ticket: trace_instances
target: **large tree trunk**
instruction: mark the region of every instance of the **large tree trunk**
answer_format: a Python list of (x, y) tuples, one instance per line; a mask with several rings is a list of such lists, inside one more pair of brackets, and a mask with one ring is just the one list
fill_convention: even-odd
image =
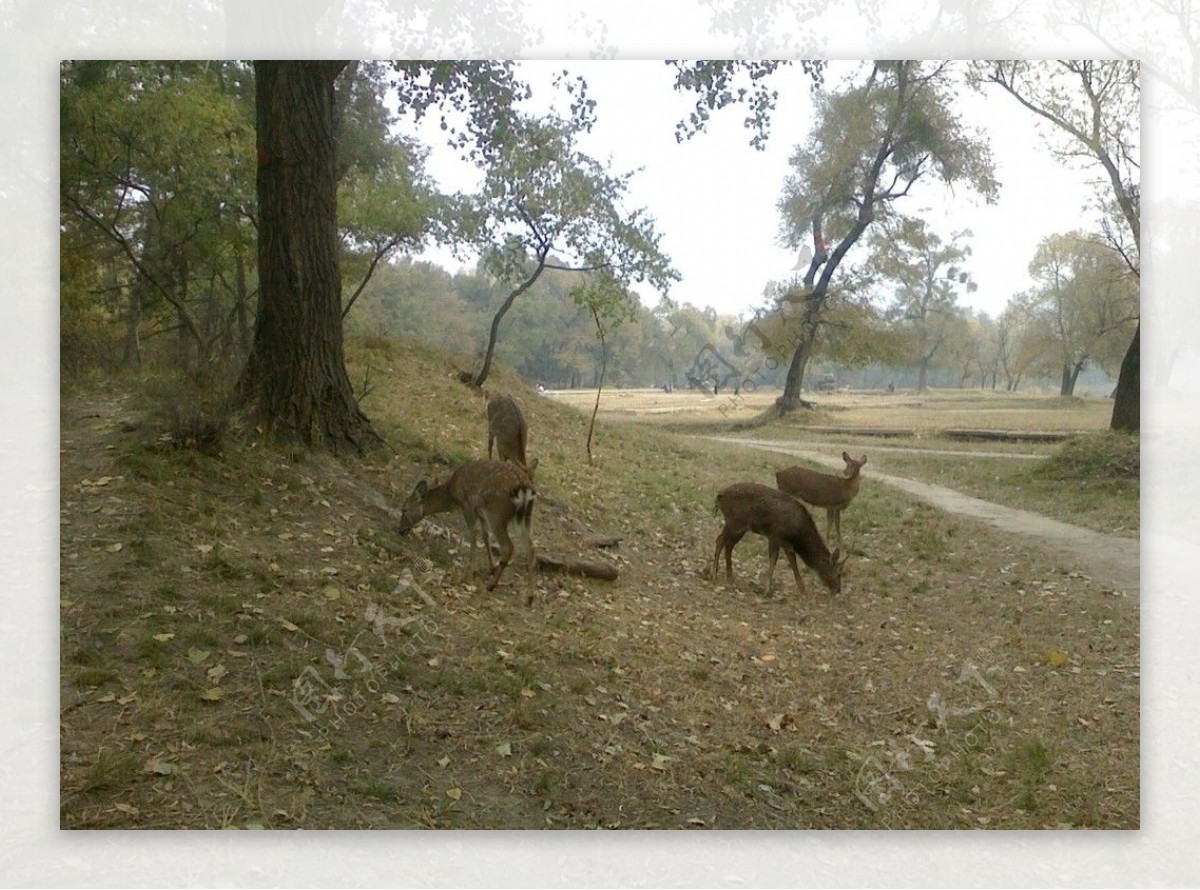
[(780, 415), (795, 412), (806, 404), (801, 397), (803, 376), (812, 353), (812, 349), (815, 339), (815, 330), (806, 326), (793, 354), (786, 378), (784, 391), (775, 403), (776, 412)]
[(334, 61), (255, 61), (256, 89), (259, 298), (253, 346), (238, 387), (242, 400), (271, 431), (285, 438), (338, 452), (348, 449), (360, 451), (380, 441), (356, 402), (345, 366), (336, 216), (336, 153), (334, 80), (347, 63)]
[(1110, 429), (1134, 432), (1140, 431), (1140, 322), (1121, 365), (1116, 390)]

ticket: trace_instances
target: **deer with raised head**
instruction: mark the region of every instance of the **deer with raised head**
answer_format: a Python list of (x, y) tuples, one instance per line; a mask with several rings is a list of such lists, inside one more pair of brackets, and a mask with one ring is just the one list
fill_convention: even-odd
[(847, 507), (858, 493), (861, 481), (860, 472), (867, 461), (866, 454), (857, 460), (852, 458), (844, 451), (842, 456), (846, 466), (844, 476), (821, 473), (797, 465), (776, 472), (777, 489), (812, 506), (825, 508), (827, 521), (826, 539), (832, 540), (831, 536), (836, 527), (836, 541), (840, 547), (842, 540), (840, 521), (841, 511)]
[[(536, 458), (528, 469), (503, 461), (468, 461), (457, 468), (447, 480), (431, 486), (424, 478), (417, 484), (403, 505), (399, 531), (404, 535), (425, 517), (457, 509), (461, 511), (471, 542), (470, 567), (476, 564), (477, 527), (481, 527), (489, 570), (488, 591), (496, 587), (505, 568), (512, 559), (514, 547), (507, 528), (516, 521), (522, 536), (527, 558), (527, 604), (532, 604), (535, 594), (536, 555), (531, 537), (531, 519), (536, 496), (532, 476), (537, 464)], [(494, 538), (499, 547), (499, 561), (493, 562), (491, 544)]]
[(722, 550), (725, 556), (726, 576), (729, 585), (733, 583), (731, 560), (732, 550), (748, 531), (767, 537), (769, 557), (767, 595), (771, 592), (774, 569), (781, 548), (787, 557), (800, 594), (806, 591), (796, 560), (797, 554), (808, 567), (814, 570), (830, 593), (840, 594), (842, 572), (845, 560), (837, 549), (830, 553), (807, 509), (793, 498), (769, 486), (750, 482), (731, 484), (720, 491), (716, 498), (716, 506), (724, 518), (724, 525), (716, 540), (712, 574), (712, 581), (716, 580)]
[(527, 466), (526, 457), (526, 448), (528, 433), (527, 423), (519, 404), (508, 394), (499, 394), (491, 397), (487, 403), (488, 431), (488, 458), (492, 458), (494, 444), (498, 459), (511, 461), (523, 467)]

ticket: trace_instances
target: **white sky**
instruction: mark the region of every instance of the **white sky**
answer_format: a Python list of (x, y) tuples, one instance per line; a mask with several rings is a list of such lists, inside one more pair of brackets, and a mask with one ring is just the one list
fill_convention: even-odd
[[(628, 207), (648, 207), (663, 237), (662, 246), (683, 277), (670, 293), (673, 299), (716, 308), (721, 314), (740, 314), (760, 305), (765, 284), (789, 276), (798, 256), (777, 243), (780, 218), (777, 206), (793, 148), (805, 140), (812, 119), (809, 103), (810, 81), (796, 65), (775, 73), (772, 86), (781, 92), (766, 151), (751, 148), (742, 108), (730, 107), (714, 114), (704, 132), (681, 144), (676, 142), (674, 125), (692, 109), (688, 98), (673, 90), (673, 71), (661, 61), (528, 61), (520, 63), (521, 74), (534, 86), (535, 99), (548, 93), (551, 74), (563, 68), (584, 75), (597, 105), (597, 124), (580, 146), (599, 160), (610, 160), (613, 173), (641, 169), (631, 182)], [(1001, 191), (998, 203), (990, 206), (964, 188), (951, 195), (942, 185), (931, 183), (898, 202), (907, 213), (930, 207), (928, 223), (944, 237), (961, 227), (972, 230), (972, 258), (963, 266), (972, 273), (980, 289), (960, 296), (960, 304), (998, 315), (1012, 295), (1030, 285), (1027, 266), (1039, 241), (1047, 235), (1093, 225), (1094, 214), (1084, 206), (1095, 190), (1086, 184), (1096, 175), (1065, 168), (1051, 156), (1035, 127), (1036, 118), (1007, 95), (994, 91), (980, 96), (964, 90), (959, 111), (970, 124), (984, 129), (990, 137)], [(470, 188), (474, 176), (446, 150), (439, 150), (436, 129), (424, 137), (434, 150), (429, 171), (449, 189)], [(421, 256), (451, 269), (460, 267), (447, 253), (431, 252)], [(647, 304), (654, 304), (659, 296), (648, 288), (637, 288)], [(860, 258), (866, 247), (859, 241), (849, 258)], [(825, 85), (835, 88), (837, 75), (830, 71)]]

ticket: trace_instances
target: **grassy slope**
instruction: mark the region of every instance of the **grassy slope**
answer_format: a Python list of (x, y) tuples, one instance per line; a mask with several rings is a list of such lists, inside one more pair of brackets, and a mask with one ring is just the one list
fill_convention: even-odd
[[(491, 593), (457, 582), (458, 518), (429, 519), (405, 539), (395, 534), (393, 509), (425, 471), (440, 472), (487, 449), (482, 399), (453, 380), (454, 359), (409, 343), (355, 353), (355, 380), (369, 368), (374, 389), (363, 405), (396, 453), (348, 462), (280, 450), (234, 432), (217, 455), (164, 446), (151, 404), (116, 387), (64, 395), (62, 471), (62, 826), (67, 827), (719, 827), (717, 828), (1138, 826), (1138, 609), (1135, 601), (1060, 570), (1027, 544), (867, 486), (842, 522), (852, 555), (842, 596), (834, 601), (807, 572), (807, 595), (796, 595), (785, 573), (773, 599), (762, 596), (765, 545), (750, 537), (735, 551), (735, 589), (707, 581), (715, 533), (712, 494), (733, 479), (770, 480), (776, 458), (695, 442), (643, 427), (601, 426), (595, 465), (585, 459), (587, 416), (533, 395), (503, 371), (490, 384), (517, 393), (531, 422), (530, 454), (540, 459), (535, 537), (541, 550), (616, 562), (622, 574), (615, 584), (545, 574), (535, 606), (523, 607), (519, 569)], [(596, 534), (623, 538), (610, 556), (587, 545)]]

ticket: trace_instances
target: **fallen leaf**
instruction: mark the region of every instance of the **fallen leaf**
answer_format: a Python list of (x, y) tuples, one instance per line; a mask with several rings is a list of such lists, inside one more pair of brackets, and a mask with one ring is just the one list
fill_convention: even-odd
[(177, 765), (170, 763), (159, 758), (151, 758), (143, 767), (143, 772), (160, 775), (168, 775), (177, 771)]
[(154, 635), (153, 639), (159, 642), (166, 642), (174, 638), (175, 634), (171, 632), (165, 632)]
[(212, 687), (200, 693), (199, 696), (202, 700), (209, 701), (220, 701), (224, 696), (224, 691), (217, 687)]
[(1052, 650), (1045, 655), (1043, 659), (1046, 664), (1055, 668), (1061, 667), (1067, 664), (1068, 658), (1065, 653), (1059, 650)]
[(116, 553), (123, 549), (123, 544), (119, 542), (107, 546), (105, 551), (112, 553)]
[(496, 746), (495, 750), (498, 755), (502, 757), (511, 757), (512, 753), (511, 742), (504, 742)]
[(196, 549), (200, 552), (206, 554), (213, 550), (213, 544), (200, 544), (196, 545)]
[(211, 682), (215, 684), (220, 682), (220, 681), (228, 672), (223, 664), (218, 664), (207, 671), (206, 673)]
[(187, 656), (188, 660), (195, 664), (199, 664), (206, 660), (209, 656), (211, 654), (209, 650), (204, 650), (194, 647), (188, 649)]
[(458, 788), (452, 788), (447, 790), (446, 794), (453, 800), (457, 801), (461, 799), (462, 794), (462, 790)]
[(286, 619), (280, 619), (281, 625), (287, 630), (293, 632), (299, 631), (299, 627)]

